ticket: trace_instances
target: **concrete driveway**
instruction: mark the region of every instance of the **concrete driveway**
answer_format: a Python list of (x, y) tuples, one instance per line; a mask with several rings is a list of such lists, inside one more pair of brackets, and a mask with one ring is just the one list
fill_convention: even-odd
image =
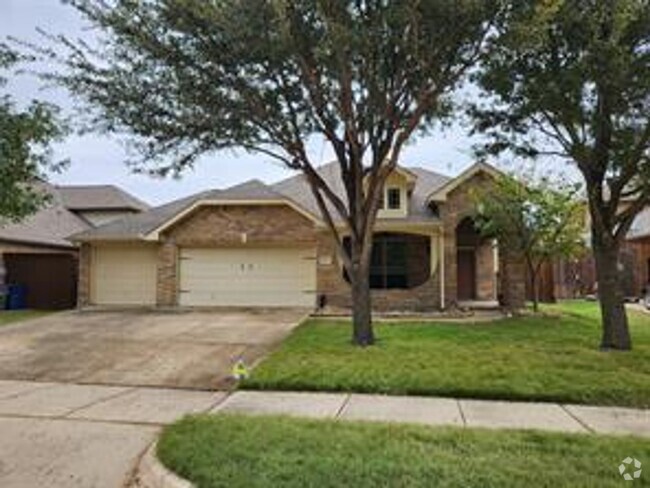
[(119, 385), (171, 387), (198, 389), (224, 389), (231, 383), (228, 378), (234, 360), (241, 355), (251, 365), (285, 338), (305, 314), (305, 310), (283, 309), (278, 310), (240, 311), (235, 310), (159, 312), (145, 311), (74, 311), (54, 314), (49, 316), (0, 328), (0, 379)]

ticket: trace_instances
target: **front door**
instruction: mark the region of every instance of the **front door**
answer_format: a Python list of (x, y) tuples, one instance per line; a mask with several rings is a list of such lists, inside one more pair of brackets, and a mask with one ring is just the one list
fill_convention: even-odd
[(475, 249), (458, 249), (457, 254), (457, 296), (458, 300), (474, 300), (476, 297), (476, 268)]

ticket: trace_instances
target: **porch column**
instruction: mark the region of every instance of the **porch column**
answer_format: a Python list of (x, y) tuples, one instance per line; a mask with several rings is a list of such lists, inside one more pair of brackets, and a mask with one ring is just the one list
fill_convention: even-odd
[(444, 308), (444, 249), (442, 239), (442, 233), (440, 232), (430, 234), (430, 242), (429, 246), (430, 252), (430, 278), (432, 283), (435, 283), (435, 275), (437, 271), (439, 273), (437, 286), (439, 287), (439, 308)]

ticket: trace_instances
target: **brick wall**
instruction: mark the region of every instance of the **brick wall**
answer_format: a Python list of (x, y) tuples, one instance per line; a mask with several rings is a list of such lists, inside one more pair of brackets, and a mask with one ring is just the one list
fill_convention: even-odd
[(477, 300), (497, 300), (496, 287), (496, 282), (497, 278), (495, 273), (494, 244), (492, 240), (485, 240), (476, 250), (477, 272)]
[(310, 220), (286, 205), (247, 205), (233, 206), (207, 206), (199, 209), (175, 225), (165, 233), (166, 237), (173, 240), (178, 247), (211, 247), (248, 244), (260, 244), (315, 243), (314, 223)]
[(504, 305), (509, 308), (514, 309), (522, 308), (525, 304), (526, 292), (526, 267), (524, 258), (521, 256), (500, 248), (500, 253), (499, 257), (500, 263), (500, 281), (501, 279), (500, 289)]
[[(457, 301), (457, 253), (456, 230), (458, 225), (464, 218), (473, 216), (475, 210), (473, 192), (492, 184), (492, 178), (482, 173), (478, 173), (450, 192), (445, 202), (440, 204), (440, 216), (443, 222), (444, 234), (445, 269), (445, 307), (455, 305)], [(491, 243), (485, 241), (477, 250), (476, 268), (477, 286), (477, 299), (494, 299), (496, 295), (496, 282), (494, 270), (494, 262)]]
[(174, 306), (178, 304), (178, 247), (172, 239), (166, 238), (162, 244), (158, 247), (157, 273), (156, 290), (156, 302), (158, 306), (165, 307)]

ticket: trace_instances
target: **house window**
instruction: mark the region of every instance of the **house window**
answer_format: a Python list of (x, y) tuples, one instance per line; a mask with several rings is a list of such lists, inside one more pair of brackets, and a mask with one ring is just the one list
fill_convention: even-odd
[(401, 190), (398, 188), (389, 188), (387, 191), (387, 201), (388, 209), (401, 209)]
[[(409, 289), (423, 284), (430, 276), (430, 238), (426, 236), (392, 233), (379, 233), (374, 235), (369, 275), (370, 289)], [(349, 252), (350, 241), (348, 237), (344, 237), (344, 245)], [(348, 274), (343, 270), (343, 277), (349, 282)]]
[(370, 288), (375, 289), (408, 288), (407, 250), (407, 244), (405, 240), (399, 236), (385, 235), (380, 235), (374, 238), (370, 269)]

